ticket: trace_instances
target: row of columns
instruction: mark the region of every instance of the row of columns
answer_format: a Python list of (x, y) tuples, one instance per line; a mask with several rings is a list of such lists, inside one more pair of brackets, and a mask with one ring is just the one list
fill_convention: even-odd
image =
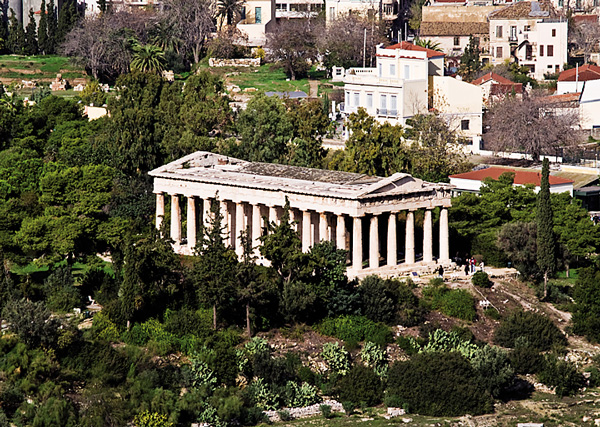
[[(278, 223), (279, 219), (277, 207), (258, 204), (248, 204), (223, 200), (219, 202), (223, 220), (222, 224), (226, 231), (226, 244), (233, 246), (240, 257), (243, 253), (241, 233), (249, 228), (253, 248), (259, 248), (260, 238), (264, 225), (263, 209), (268, 214), (266, 219), (270, 222)], [(296, 222), (295, 226), (301, 237), (303, 251), (307, 252), (314, 243), (325, 240), (334, 240), (338, 249), (348, 250), (347, 243), (346, 218), (345, 214), (336, 214), (325, 212), (319, 212), (318, 224), (313, 224), (311, 211), (292, 211), (292, 219)], [(196, 200), (202, 200), (202, 220), (207, 226), (211, 205), (216, 199), (202, 199), (195, 197), (187, 197), (187, 245), (190, 251), (196, 246), (197, 226)], [(363, 216), (354, 216), (352, 220), (352, 269), (360, 271), (363, 267)], [(369, 249), (368, 264), (369, 268), (380, 268), (379, 215), (371, 215), (369, 222)], [(398, 265), (397, 241), (397, 211), (389, 214), (387, 226), (387, 254), (385, 262), (388, 267)], [(406, 214), (405, 245), (405, 264), (415, 264), (415, 224), (414, 211), (409, 210)], [(426, 209), (424, 213), (423, 234), (423, 262), (433, 262), (433, 230), (432, 209)], [(176, 246), (182, 246), (181, 212), (178, 194), (173, 194), (171, 198), (171, 220), (170, 235)], [(440, 212), (439, 227), (439, 258), (441, 262), (449, 261), (448, 208), (442, 208)], [(157, 193), (156, 226), (160, 229), (165, 213), (165, 202), (163, 193)], [(331, 215), (336, 215), (335, 227), (332, 226)], [(234, 213), (230, 211), (229, 206), (234, 207)]]

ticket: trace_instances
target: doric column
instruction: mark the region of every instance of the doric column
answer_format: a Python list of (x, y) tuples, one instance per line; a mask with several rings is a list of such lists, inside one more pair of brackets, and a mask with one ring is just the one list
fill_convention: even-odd
[(228, 247), (231, 243), (231, 233), (229, 223), (229, 217), (228, 202), (224, 200), (220, 200), (220, 206), (219, 206), (222, 217), (222, 223), (224, 243)]
[(369, 268), (379, 268), (379, 246), (378, 223), (378, 215), (372, 215), (370, 222), (370, 227), (369, 234), (370, 238), (369, 255)]
[(362, 270), (362, 217), (353, 217), (353, 233), (352, 264), (352, 268), (356, 270)]
[(155, 221), (156, 227), (159, 231), (160, 230), (165, 214), (165, 204), (164, 197), (163, 193), (156, 193), (156, 217)]
[(446, 262), (450, 261), (449, 252), (449, 240), (448, 217), (448, 209), (443, 207), (440, 212), (440, 220), (439, 227), (440, 227), (439, 234), (440, 238), (439, 249), (440, 247), (439, 260), (442, 262)]
[(175, 241), (176, 246), (181, 244), (181, 215), (179, 203), (179, 195), (171, 195), (171, 239)]
[(302, 224), (302, 248), (303, 252), (308, 252), (310, 248), (311, 244), (311, 211), (303, 211)]
[(260, 245), (261, 227), (261, 212), (260, 205), (256, 204), (252, 206), (252, 246), (257, 249), (255, 251), (257, 256), (260, 254), (258, 249)]
[(397, 216), (396, 212), (391, 212), (388, 221), (387, 247), (387, 266), (393, 266), (397, 265), (397, 232), (396, 230)]
[(290, 210), (291, 216), (292, 221), (293, 219), (293, 229), (297, 232), (299, 232), (301, 228), (302, 215), (300, 211), (296, 209), (292, 209)]
[(327, 213), (325, 212), (320, 212), (319, 219), (319, 241), (325, 241), (329, 240), (328, 231), (328, 222)]
[(242, 202), (235, 203), (235, 216), (236, 220), (235, 229), (235, 236), (231, 238), (235, 240), (235, 251), (238, 256), (242, 256), (243, 252), (242, 244), (241, 239), (241, 234), (244, 229), (244, 206)]
[(269, 222), (272, 223), (279, 224), (278, 219), (277, 212), (277, 208), (273, 206), (269, 206)]
[(433, 261), (433, 249), (432, 251), (433, 243), (433, 237), (432, 212), (430, 209), (426, 209), (424, 214), (423, 237), (423, 262), (429, 262)]
[(341, 214), (337, 216), (336, 233), (336, 243), (337, 249), (346, 250), (346, 239), (345, 220), (344, 216), (345, 215)]
[(196, 208), (195, 201), (194, 197), (189, 196), (191, 197), (187, 197), (187, 240), (189, 249), (192, 250), (195, 248), (197, 241), (196, 237), (197, 233), (196, 226)]
[(405, 264), (415, 264), (415, 246), (414, 235), (414, 211), (407, 211), (406, 222), (405, 245)]

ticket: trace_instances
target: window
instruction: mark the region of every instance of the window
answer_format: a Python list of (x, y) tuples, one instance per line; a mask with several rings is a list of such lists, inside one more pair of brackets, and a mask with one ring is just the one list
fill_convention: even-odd
[(396, 65), (394, 64), (390, 64), (389, 66), (389, 70), (390, 76), (395, 77), (396, 75)]
[(345, 94), (345, 101), (346, 107), (350, 107), (350, 92), (346, 91)]
[(460, 44), (460, 38), (459, 36), (455, 36), (454, 39), (454, 46), (459, 46)]
[(335, 18), (335, 7), (331, 7), (330, 6), (329, 11), (330, 20), (334, 20)]
[(372, 93), (368, 93), (367, 96), (367, 106), (368, 108), (372, 108), (373, 106), (373, 95)]
[(382, 71), (383, 67), (381, 63), (379, 63), (378, 66), (378, 75), (380, 79), (382, 76)]
[(262, 22), (262, 12), (261, 7), (256, 7), (255, 10), (255, 23), (257, 24), (261, 24)]
[(404, 68), (404, 79), (410, 79), (410, 67), (409, 65), (405, 65)]
[(542, 57), (544, 56), (544, 47), (545, 46), (541, 45), (539, 47), (539, 56)]
[(552, 65), (548, 65), (547, 67), (548, 69), (552, 69), (554, 67)]
[(355, 92), (354, 95), (354, 104), (355, 106), (359, 106), (360, 102), (360, 94), (357, 92)]
[(526, 44), (526, 52), (525, 56), (528, 61), (532, 60), (533, 56), (533, 46), (528, 44), (527, 46)]
[(500, 45), (500, 47), (497, 47), (496, 52), (496, 57), (498, 58), (502, 58), (503, 56), (503, 49)]
[(559, 72), (559, 67), (560, 69), (559, 65), (555, 65), (555, 72)]
[(548, 45), (546, 49), (547, 49), (547, 55), (548, 57), (552, 57), (553, 55), (553, 45)]
[(379, 113), (382, 114), (387, 114), (387, 99), (386, 95), (382, 94), (381, 96), (380, 94), (380, 109)]
[(514, 41), (518, 40), (517, 39), (517, 27), (515, 26), (511, 26), (510, 29), (509, 40)]
[(593, 7), (598, 7), (600, 3), (599, 0), (593, 0)]
[(246, 7), (244, 6), (242, 6), (241, 11), (241, 19), (244, 20), (246, 19)]
[(466, 119), (465, 120), (461, 120), (461, 130), (469, 130), (469, 124), (470, 120)]
[(552, 29), (552, 37), (556, 37), (556, 29)]
[(529, 32), (527, 31), (531, 31), (531, 26), (529, 25), (525, 25), (524, 27), (524, 31)]
[(498, 38), (502, 38), (502, 30), (503, 30), (502, 26), (496, 26), (496, 37)]
[(397, 114), (397, 96), (395, 95), (391, 95), (390, 100), (390, 110), (391, 110), (390, 114), (395, 115)]
[(582, 4), (581, 0), (576, 0), (575, 8), (578, 9), (582, 9)]
[(560, 8), (564, 7), (564, 0), (558, 0), (558, 7), (562, 7)]

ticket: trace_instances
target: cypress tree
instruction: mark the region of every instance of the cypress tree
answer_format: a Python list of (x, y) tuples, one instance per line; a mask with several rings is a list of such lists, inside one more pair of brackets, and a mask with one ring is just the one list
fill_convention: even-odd
[(17, 19), (14, 10), (10, 9), (11, 13), (9, 20), (9, 27), (8, 48), (12, 53), (17, 54), (23, 54), (24, 49), (25, 45), (25, 33), (22, 25)]
[(0, 1), (0, 53), (4, 53), (8, 48), (8, 43), (9, 31), (8, 24), (9, 20), (8, 13), (8, 3)]
[(41, 14), (37, 34), (38, 32), (38, 43), (39, 49), (41, 54), (46, 54), (50, 53), (48, 50), (48, 17), (46, 11), (46, 4), (45, 0), (42, 0), (40, 11)]
[(47, 11), (47, 33), (48, 37), (47, 46), (47, 53), (52, 54), (56, 53), (56, 36), (58, 31), (57, 12), (54, 2), (54, 0), (50, 0), (48, 4)]
[(29, 10), (29, 21), (26, 27), (25, 34), (25, 51), (27, 55), (34, 55), (38, 53), (37, 30), (37, 26), (35, 20), (33, 8)]
[(544, 276), (544, 300), (547, 296), (547, 287), (548, 277), (554, 272), (556, 267), (555, 244), (555, 238), (553, 228), (553, 213), (550, 199), (549, 178), (549, 162), (546, 157), (543, 161), (540, 190), (537, 196), (537, 210), (536, 214), (537, 234), (537, 264)]
[(78, 8), (75, 0), (65, 0), (59, 11), (55, 41), (55, 46), (58, 46), (64, 42), (68, 33), (72, 30), (79, 20), (80, 17)]

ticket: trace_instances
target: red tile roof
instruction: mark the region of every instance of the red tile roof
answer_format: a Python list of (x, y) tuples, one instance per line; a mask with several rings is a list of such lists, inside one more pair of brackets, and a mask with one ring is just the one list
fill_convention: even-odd
[(477, 79), (472, 82), (475, 85), (480, 85), (488, 81), (492, 80), (498, 83), (503, 84), (515, 84), (512, 81), (495, 73), (491, 72), (490, 72), (486, 74)]
[(437, 51), (419, 46), (409, 42), (403, 41), (402, 42), (388, 46), (386, 49), (396, 49), (409, 50), (426, 52), (428, 58), (442, 57), (446, 55), (442, 52)]
[(590, 64), (586, 64), (579, 67), (574, 68), (566, 70), (559, 74), (558, 81), (584, 81), (595, 80), (600, 79), (600, 67), (595, 65)]
[(573, 15), (572, 18), (573, 20), (576, 24), (581, 23), (597, 23), (599, 19), (598, 15)]
[[(472, 180), (482, 181), (486, 178), (491, 178), (496, 180), (504, 173), (515, 173), (514, 184), (522, 185), (529, 184), (533, 184), (536, 186), (540, 186), (541, 180), (541, 172), (534, 171), (518, 170), (506, 168), (494, 167), (454, 175), (450, 175), (450, 178), (456, 178)], [(550, 175), (549, 180), (550, 186), (555, 185), (572, 183), (575, 181)]]
[(581, 91), (577, 93), (569, 93), (558, 95), (552, 95), (540, 98), (541, 100), (548, 104), (557, 104), (564, 103), (575, 102), (579, 101), (581, 95)]

